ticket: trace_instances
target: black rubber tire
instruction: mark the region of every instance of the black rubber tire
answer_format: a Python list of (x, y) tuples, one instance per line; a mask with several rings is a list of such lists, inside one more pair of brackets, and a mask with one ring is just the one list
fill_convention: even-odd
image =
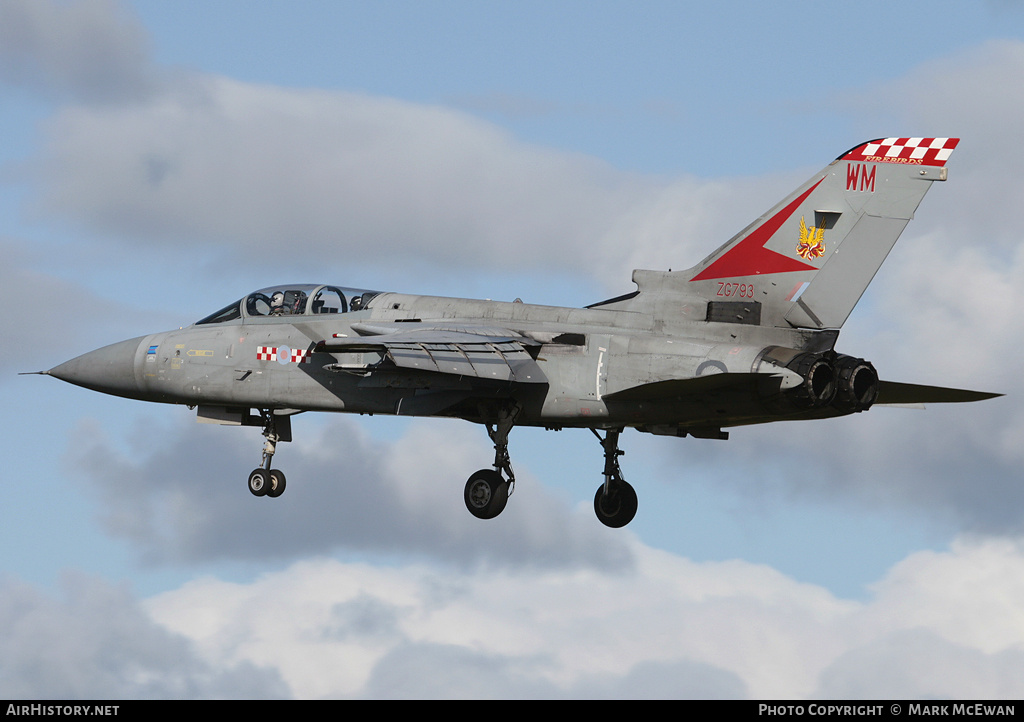
[(508, 498), (508, 483), (499, 471), (492, 469), (483, 469), (476, 472), (470, 477), (465, 486), (464, 499), (468, 510), (476, 517), (482, 519), (491, 519), (499, 515), (506, 506)]
[(280, 496), (284, 493), (286, 486), (286, 479), (283, 472), (273, 468), (270, 472), (269, 485), (266, 495), (271, 498), (276, 498)]
[(613, 528), (620, 528), (630, 523), (636, 514), (638, 506), (638, 499), (635, 491), (631, 485), (619, 479), (611, 484), (607, 496), (604, 492), (604, 484), (598, 488), (594, 502), (595, 513), (600, 521), (607, 526)]
[(269, 472), (262, 468), (257, 468), (249, 474), (248, 485), (249, 490), (254, 496), (261, 497), (267, 495), (270, 488), (270, 483)]

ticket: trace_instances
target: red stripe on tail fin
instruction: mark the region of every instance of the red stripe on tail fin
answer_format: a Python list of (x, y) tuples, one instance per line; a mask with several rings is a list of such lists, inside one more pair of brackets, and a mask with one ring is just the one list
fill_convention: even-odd
[(690, 280), (695, 281), (731, 277), (737, 277), (807, 270), (817, 270), (817, 268), (775, 251), (765, 248), (765, 244), (825, 178), (816, 183), (764, 223), (755, 229), (746, 237)]

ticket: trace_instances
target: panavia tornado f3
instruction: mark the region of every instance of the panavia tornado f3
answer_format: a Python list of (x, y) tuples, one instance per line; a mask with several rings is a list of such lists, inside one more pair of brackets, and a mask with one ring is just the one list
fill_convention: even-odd
[(42, 373), (100, 392), (141, 400), (195, 406), (200, 422), (261, 427), (265, 440), (261, 465), (249, 475), (248, 488), (253, 495), (277, 497), (285, 490), (285, 475), (271, 466), (278, 442), (291, 440), (291, 415), (305, 411), (455, 417), (484, 425), (496, 449), (492, 466), (472, 474), (464, 487), (465, 504), (475, 517), (491, 519), (503, 510), (516, 481), (507, 448), (514, 426), (591, 429), (604, 451), (604, 479), (593, 500), (598, 519), (610, 528), (626, 526), (637, 512), (637, 495), (620, 470), (619, 435), (627, 428), (666, 436), (726, 439), (728, 427), (788, 420), (817, 420), (867, 411), (872, 405), (978, 401), (998, 394), (880, 381), (871, 362), (834, 351), (839, 331), (934, 181), (946, 181), (946, 165), (958, 138), (885, 138), (860, 144), (835, 160), (697, 265), (685, 271), (634, 270), (635, 291), (581, 308), (377, 292), (334, 285), (286, 284), (256, 291), (185, 328), (135, 338), (92, 351)]

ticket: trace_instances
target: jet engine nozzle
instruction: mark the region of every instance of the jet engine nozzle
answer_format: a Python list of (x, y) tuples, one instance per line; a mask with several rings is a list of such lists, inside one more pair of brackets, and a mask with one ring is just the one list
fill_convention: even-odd
[(786, 366), (804, 378), (804, 383), (794, 389), (790, 392), (795, 403), (800, 406), (807, 407), (818, 407), (825, 406), (831, 403), (835, 397), (837, 389), (836, 378), (836, 369), (832, 361), (825, 356), (811, 353), (805, 353), (797, 356)]
[(800, 377), (802, 381), (785, 389), (781, 394), (787, 405), (801, 409), (815, 408), (825, 406), (833, 402), (837, 391), (837, 371), (831, 354), (821, 354), (780, 347), (769, 347), (763, 351), (758, 367), (766, 363), (792, 371)]
[(840, 354), (836, 359), (837, 389), (834, 406), (844, 412), (851, 413), (867, 410), (877, 400), (879, 389), (879, 377), (873, 365), (863, 359)]

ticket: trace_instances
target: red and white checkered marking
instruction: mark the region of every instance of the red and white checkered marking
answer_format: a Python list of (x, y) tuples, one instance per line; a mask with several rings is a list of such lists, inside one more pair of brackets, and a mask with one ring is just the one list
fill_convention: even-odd
[(949, 157), (959, 142), (959, 138), (888, 138), (883, 140), (866, 143), (850, 151), (843, 159), (854, 161), (895, 163), (919, 165), (944, 166)]
[(289, 361), (293, 363), (307, 363), (311, 360), (308, 350), (296, 349), (290, 349), (284, 348), (285, 356), (279, 358), (279, 347), (261, 346), (257, 346), (257, 360), (264, 361), (281, 361), (281, 363), (285, 363)]

